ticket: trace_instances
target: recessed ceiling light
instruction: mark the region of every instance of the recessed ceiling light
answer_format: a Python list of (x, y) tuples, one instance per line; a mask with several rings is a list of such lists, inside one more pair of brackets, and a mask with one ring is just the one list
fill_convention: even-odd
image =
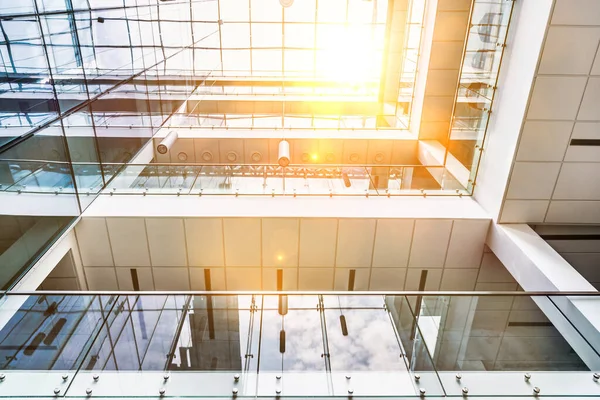
[(201, 156), (203, 161), (208, 162), (212, 161), (213, 157), (212, 153), (209, 151), (204, 151)]

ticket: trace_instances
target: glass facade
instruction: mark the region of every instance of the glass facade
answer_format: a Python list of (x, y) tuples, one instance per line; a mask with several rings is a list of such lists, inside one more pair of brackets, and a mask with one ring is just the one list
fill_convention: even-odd
[[(5, 374), (0, 389), (6, 397), (24, 377), (44, 373), (38, 385), (18, 388), (20, 396), (50, 396), (57, 388), (61, 397), (155, 397), (159, 395), (192, 397), (319, 396), (461, 396), (465, 388), (470, 396), (531, 396), (535, 387), (541, 387), (546, 395), (567, 395), (573, 393), (571, 384), (557, 382), (556, 378), (565, 374), (578, 383), (577, 393), (587, 396), (600, 394), (589, 368), (574, 350), (575, 337), (564, 338), (538, 307), (538, 301), (550, 299), (543, 296), (513, 295), (475, 296), (323, 294), (302, 295), (142, 294), (62, 295), (57, 292), (32, 295), (6, 294), (0, 309), (3, 324), (0, 330), (0, 346)], [(510, 314), (507, 319), (497, 318), (500, 312)]]

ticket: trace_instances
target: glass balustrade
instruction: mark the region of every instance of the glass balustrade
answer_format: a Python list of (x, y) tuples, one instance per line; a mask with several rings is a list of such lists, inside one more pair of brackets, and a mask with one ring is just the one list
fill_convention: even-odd
[(113, 180), (109, 182), (103, 193), (108, 195), (131, 194), (153, 195), (160, 194), (185, 195), (215, 195), (328, 196), (351, 196), (442, 195), (459, 195), (466, 194), (465, 188), (444, 167), (438, 166), (427, 167), (423, 166), (302, 165), (283, 167), (275, 165), (175, 165), (148, 164), (144, 165), (129, 164), (106, 166), (119, 171)]
[[(417, 166), (305, 165), (282, 167), (275, 165), (201, 165), (167, 164), (103, 164), (102, 169), (96, 163), (77, 163), (13, 160), (0, 160), (0, 192), (44, 194), (79, 196), (80, 201), (93, 200), (98, 193), (109, 195), (156, 195), (160, 194), (201, 196), (206, 195), (337, 196), (458, 195), (467, 194), (466, 190), (448, 170), (441, 166)], [(113, 177), (103, 190), (103, 177)]]
[[(600, 367), (598, 350), (590, 346), (598, 330), (583, 338), (582, 333), (558, 322), (556, 311), (566, 311), (555, 304), (570, 296), (518, 293), (448, 294), (414, 293), (344, 293), (262, 294), (210, 292), (178, 293), (81, 293), (39, 292), (24, 294), (8, 292), (0, 301), (0, 348), (1, 356), (0, 397), (219, 397), (391, 397), (504, 396), (508, 397), (555, 396), (600, 396), (600, 384), (592, 371)], [(600, 296), (578, 296), (590, 302), (600, 301)]]

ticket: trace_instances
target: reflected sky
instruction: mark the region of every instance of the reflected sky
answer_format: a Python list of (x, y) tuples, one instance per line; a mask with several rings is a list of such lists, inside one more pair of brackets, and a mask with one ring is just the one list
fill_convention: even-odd
[[(390, 372), (407, 370), (406, 362), (415, 363), (417, 368), (432, 364), (426, 352), (421, 351), (421, 336), (410, 339), (412, 313), (406, 308), (396, 309), (402, 301), (389, 302), (386, 308), (383, 296), (287, 296), (287, 307), (279, 305), (280, 296), (211, 296), (162, 295), (152, 296), (10, 296), (0, 309), (0, 316), (6, 323), (0, 331), (0, 369), (7, 370), (180, 371), (315, 372)], [(514, 370), (524, 366), (538, 370), (585, 369), (585, 366), (553, 326), (529, 327), (513, 323), (503, 329), (489, 320), (490, 299), (481, 299), (476, 309), (468, 307), (456, 308), (453, 302), (444, 302), (444, 307), (427, 308), (442, 321), (436, 340), (442, 348), (434, 353), (436, 367), (447, 370), (463, 369)], [(474, 312), (472, 325), (459, 335), (459, 341), (449, 339), (448, 332), (456, 336), (456, 324), (470, 312)], [(462, 356), (443, 350), (448, 346), (459, 346), (465, 339), (466, 353)], [(408, 317), (408, 325), (394, 326), (399, 311)], [(406, 353), (417, 354), (418, 360), (399, 356)], [(495, 358), (488, 355), (496, 345)]]

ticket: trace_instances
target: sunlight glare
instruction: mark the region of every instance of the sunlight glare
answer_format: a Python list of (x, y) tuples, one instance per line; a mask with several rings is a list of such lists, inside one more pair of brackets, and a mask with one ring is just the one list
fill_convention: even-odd
[(320, 44), (324, 50), (324, 59), (321, 65), (321, 72), (325, 77), (345, 82), (358, 83), (374, 79), (378, 79), (381, 71), (381, 52), (377, 50), (377, 45), (374, 36), (369, 28), (363, 25), (350, 25), (338, 33), (324, 38)]

